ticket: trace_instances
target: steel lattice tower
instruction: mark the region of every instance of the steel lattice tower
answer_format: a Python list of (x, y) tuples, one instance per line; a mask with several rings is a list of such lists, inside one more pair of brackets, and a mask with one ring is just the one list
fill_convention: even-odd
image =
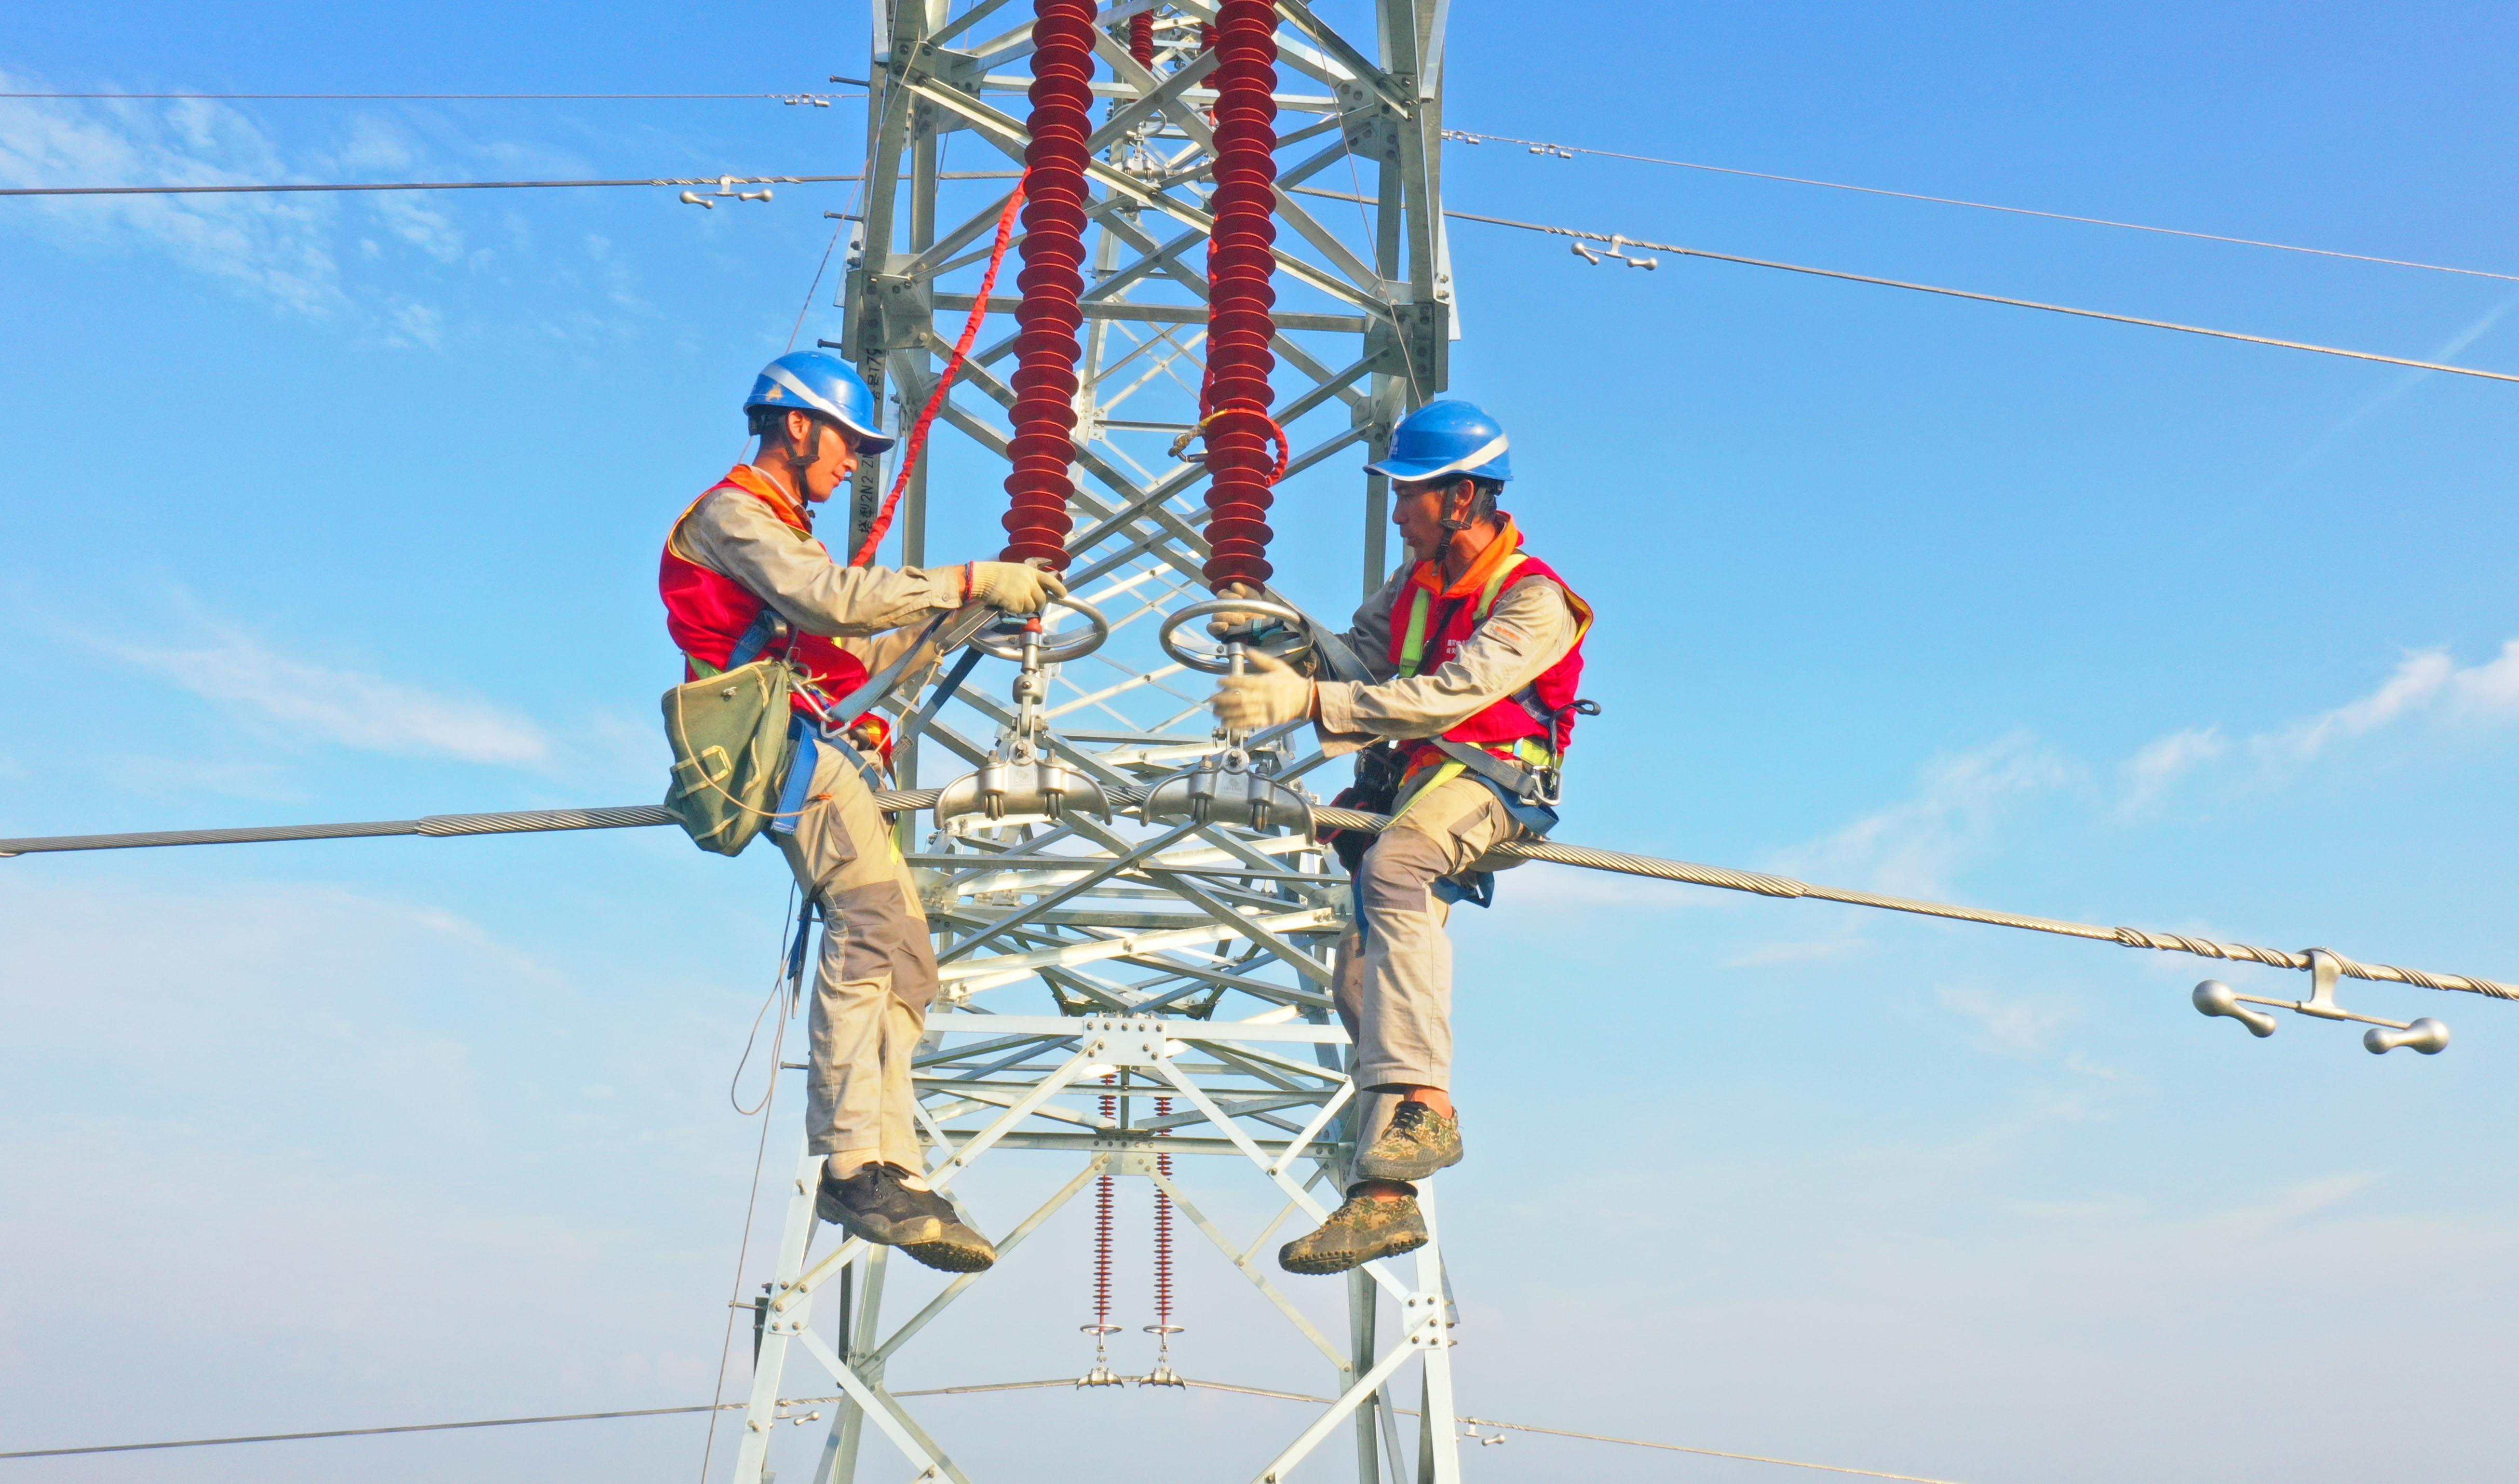
[[(933, 812), (902, 817), (946, 981), (918, 1065), (921, 1116), (941, 1189), (980, 1157), (1026, 1150), (1073, 1163), (1075, 1178), (1018, 1225), (981, 1224), (1007, 1250), (1105, 1175), (1146, 1178), (1324, 1354), (1340, 1399), (1250, 1476), (1275, 1481), (1350, 1421), (1360, 1480), (1457, 1479), (1447, 1296), (1438, 1244), (1349, 1274), (1345, 1343), (1323, 1334), (1286, 1297), (1267, 1256), (1248, 1257), (1169, 1172), (1173, 1157), (1231, 1178), (1271, 1182), (1286, 1203), (1275, 1226), (1306, 1227), (1331, 1205), (1361, 1116), (1329, 990), (1349, 910), (1346, 877), (1309, 833), (1304, 778), (1323, 764), (1293, 728), (1232, 739), (1210, 731), (1202, 671), (1231, 666), (1185, 610), (1208, 598), (1208, 469), (1194, 445), (1207, 364), (1210, 274), (1199, 265), (1216, 219), (1218, 21), (1275, 29), (1273, 407), (1291, 443), (1288, 479), (1335, 456), (1379, 457), (1397, 418), (1442, 389), (1455, 317), (1439, 199), (1443, 0), (1375, 0), (1355, 40), (1300, 1), (1136, 0), (1092, 13), (1090, 90), (1078, 279), (1066, 577), (1083, 605), (1035, 640), (985, 638), (1003, 665), (927, 680), (889, 705), (921, 720), (899, 757), (904, 789), (947, 785)], [(865, 193), (845, 287), (841, 349), (906, 425), (926, 404), (958, 333), (1033, 139), (1036, 33), (1078, 56), (1075, 0), (875, 0)], [(853, 1481), (862, 1446), (897, 1448), (926, 1479), (966, 1476), (884, 1389), (887, 1361), (939, 1312), (990, 1277), (966, 1274), (906, 1322), (886, 1327), (881, 1299), (889, 1255), (814, 1223), (815, 1156), (800, 1156), (761, 1339), (737, 1479), (761, 1481), (781, 1398), (835, 1380), (845, 1392), (815, 1478)], [(1012, 256), (938, 422), (1000, 459), (1044, 446), (1010, 422), (1027, 364)], [(1367, 480), (1358, 571), (1368, 592), (1385, 577), (1388, 489)], [(932, 454), (910, 477), (901, 512), (902, 561), (926, 559)], [(1006, 501), (965, 449), (947, 449), (952, 500), (994, 516)], [(854, 490), (852, 550), (871, 528), (895, 470), (869, 461)], [(1392, 1386), (1414, 1369), (1425, 1420), (1403, 1447)], [(818, 1298), (837, 1299), (845, 1342), (835, 1348), (810, 1323)], [(1019, 492), (1009, 529), (1047, 518)], [(1229, 171), (1252, 180), (1246, 131)], [(1058, 213), (1028, 197), (1028, 228)], [(1058, 280), (1027, 266), (1026, 288)]]

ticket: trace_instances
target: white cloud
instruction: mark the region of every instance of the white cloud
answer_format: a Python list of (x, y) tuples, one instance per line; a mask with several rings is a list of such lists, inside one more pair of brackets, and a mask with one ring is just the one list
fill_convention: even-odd
[(1980, 1031), (1976, 1044), (1982, 1049), (2013, 1056), (2033, 1056), (2047, 1049), (2055, 1031), (2074, 1018), (2075, 1010), (2069, 1005), (2002, 997), (1979, 989), (1952, 986), (1937, 990), (1937, 999), (1943, 1007), (1974, 1021)]
[(406, 303), (397, 307), (388, 318), (394, 331), (388, 336), (387, 344), (417, 343), (435, 349), (443, 343), (443, 315), (432, 306), (419, 303)]
[(2334, 708), (2231, 742), (2217, 725), (2186, 728), (2149, 743), (2119, 767), (2126, 808), (2141, 807), (2200, 767), (2235, 756), (2249, 761), (2259, 781), (2270, 780), (2329, 752), (2338, 744), (2405, 723), (2420, 721), (2439, 726), (2474, 725), (2519, 718), (2519, 638), (2511, 638), (2492, 661), (2460, 667), (2445, 648), (2407, 654), (2387, 679), (2369, 692)]
[(108, 652), (198, 695), (299, 731), (356, 748), (397, 754), (443, 754), (479, 763), (515, 764), (539, 762), (551, 751), (547, 737), (532, 720), (474, 698), (438, 692), (356, 671), (323, 666), (278, 652), (243, 629), (211, 620), (197, 622), (198, 643), (183, 648), (181, 639), (145, 648), (116, 648)]
[[(208, 185), (289, 179), (273, 142), (242, 111), (200, 99), (164, 104), (0, 99), (0, 183), (22, 186)], [(307, 197), (194, 196), (34, 198), (22, 203), (30, 220), (41, 223), (59, 240), (86, 247), (119, 247), (137, 241), (153, 244), (189, 267), (227, 281), (293, 312), (321, 318), (346, 305), (330, 242), (334, 205)], [(26, 90), (29, 80), (0, 71), (0, 84)]]
[(2130, 810), (2150, 803), (2179, 777), (2201, 764), (2226, 755), (2231, 748), (2218, 725), (2187, 728), (2150, 742), (2119, 767), (2126, 786), (2124, 807)]
[(1950, 875), (1984, 846), (2006, 813), (2034, 798), (2072, 785), (2083, 776), (2082, 766), (2024, 732), (2014, 732), (1981, 747), (1936, 759), (1923, 769), (1919, 790), (1913, 798), (1864, 817), (1817, 843), (1785, 853), (1779, 867), (1792, 874), (1834, 884), (1858, 880), (1878, 890), (1912, 895), (1941, 895)]

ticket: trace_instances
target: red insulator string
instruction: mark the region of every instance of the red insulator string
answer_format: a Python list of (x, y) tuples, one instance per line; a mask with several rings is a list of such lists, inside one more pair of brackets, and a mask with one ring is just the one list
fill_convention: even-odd
[(1092, 0), (1035, 0), (1031, 141), (1026, 153), (1022, 290), (1015, 348), (1012, 470), (1005, 482), (1010, 507), (1002, 522), (1010, 537), (1001, 556), (1007, 561), (1040, 559), (1057, 570), (1066, 568), (1074, 452), (1074, 401), (1079, 385), (1083, 240), (1088, 195), (1085, 180), (1095, 12)]
[[(1154, 1221), (1154, 1295), (1157, 1323), (1151, 1329), (1167, 1347), (1169, 1334), (1176, 1331), (1172, 1322), (1173, 1293), (1172, 1206), (1168, 1191), (1160, 1184), (1155, 1187)], [(1171, 1157), (1167, 1153), (1157, 1153), (1156, 1168), (1168, 1180), (1172, 1174)], [(1157, 1098), (1154, 1105), (1159, 1118), (1171, 1114), (1171, 1099)], [(1170, 1129), (1159, 1130), (1158, 1137), (1169, 1136)]]
[(1014, 223), (1025, 195), (1023, 182), (1018, 182), (998, 221), (992, 254), (972, 309), (948, 363), (904, 445), (897, 476), (863, 543), (850, 560), (854, 567), (867, 566), (894, 518), (897, 506), (955, 375), (966, 360), (985, 320), (993, 288), (1011, 242)]
[(1264, 555), (1272, 532), (1265, 519), (1272, 498), (1271, 434), (1283, 435), (1270, 416), (1273, 323), (1275, 134), (1276, 13), (1271, 0), (1221, 0), (1213, 31), (1221, 62), (1212, 77), (1215, 88), (1213, 220), (1209, 249), (1209, 332), (1207, 376), (1202, 418), (1211, 479), (1207, 536), (1212, 552), (1203, 573), (1213, 589), (1234, 583), (1262, 585), (1274, 571)]
[(1152, 69), (1155, 54), (1154, 14), (1148, 9), (1129, 18), (1127, 43), (1130, 56), (1139, 66)]
[[(1115, 1217), (1115, 1178), (1107, 1173), (1098, 1177), (1095, 1199), (1095, 1249), (1092, 1287), (1095, 1322), (1084, 1330), (1096, 1336), (1098, 1354), (1104, 1337), (1118, 1331), (1110, 1322)], [(1106, 1126), (1116, 1122), (1117, 1099), (1107, 1092), (1098, 1100)], [(1101, 1080), (1106, 1087), (1116, 1085), (1116, 1074), (1106, 1073)]]

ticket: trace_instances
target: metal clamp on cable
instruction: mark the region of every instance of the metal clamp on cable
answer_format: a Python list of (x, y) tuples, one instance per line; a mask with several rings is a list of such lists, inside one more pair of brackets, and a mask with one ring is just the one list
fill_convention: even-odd
[[(1152, 783), (1138, 812), (1149, 823), (1226, 824), (1255, 829), (1290, 828), (1312, 834), (1311, 799), (1305, 792), (1268, 776), (1275, 754), (1252, 755), (1240, 734), (1221, 727), (1216, 735), (1220, 750), (1196, 765), (1168, 775)], [(1240, 675), (1253, 653), (1289, 663), (1312, 653), (1314, 642), (1303, 614), (1289, 605), (1256, 596), (1196, 602), (1169, 616), (1159, 630), (1159, 643), (1169, 656), (1187, 669), (1213, 675)], [(1215, 651), (1191, 648), (1179, 639), (1179, 630), (1195, 620), (1225, 615), (1270, 621), (1265, 628), (1228, 632)]]
[(2397, 1022), (2347, 1011), (2335, 1003), (2334, 991), (2343, 964), (2330, 950), (2315, 947), (2307, 952), (2313, 977), (2313, 992), (2307, 1000), (2293, 1001), (2242, 994), (2221, 981), (2209, 980), (2196, 984), (2191, 997), (2198, 1012), (2206, 1016), (2234, 1019), (2259, 1039), (2273, 1035), (2279, 1026), (2273, 1016), (2246, 1007), (2256, 1005), (2286, 1009), (2315, 1018), (2361, 1023), (2372, 1027), (2363, 1036), (2365, 1049), (2375, 1055), (2403, 1047), (2433, 1056), (2446, 1048), (2452, 1036), (2447, 1026), (2428, 1016), (2409, 1022)]
[(959, 818), (978, 814), (993, 824), (1060, 820), (1070, 808), (1083, 808), (1108, 822), (1114, 814), (1110, 799), (1096, 780), (1053, 758), (1046, 745), (1048, 666), (1091, 653), (1107, 639), (1111, 628), (1101, 613), (1081, 601), (1060, 596), (1049, 603), (1084, 617), (1088, 629), (1062, 638), (1048, 638), (1041, 616), (1006, 621), (973, 635), (970, 643), (984, 653), (1017, 661), (1022, 668), (1012, 687), (1018, 716), (996, 752), (978, 770), (944, 787), (933, 807), (938, 825), (945, 826)]

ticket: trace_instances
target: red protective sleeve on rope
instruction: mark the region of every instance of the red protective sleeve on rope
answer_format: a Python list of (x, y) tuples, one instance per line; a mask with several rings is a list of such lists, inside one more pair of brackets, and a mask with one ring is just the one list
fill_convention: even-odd
[(896, 479), (862, 544), (850, 560), (853, 567), (867, 566), (894, 519), (897, 506), (955, 375), (966, 360), (985, 320), (994, 285), (1008, 249), (1017, 211), (1025, 196), (1024, 185), (1019, 181), (1000, 217), (992, 253), (972, 309), (948, 363), (904, 445)]
[(1264, 556), (1272, 532), (1265, 519), (1280, 466), (1269, 446), (1284, 435), (1270, 416), (1273, 322), (1275, 133), (1276, 14), (1271, 0), (1222, 0), (1211, 35), (1222, 59), (1215, 73), (1215, 186), (1209, 259), (1209, 342), (1203, 413), (1211, 517), (1206, 530), (1212, 553), (1203, 573), (1214, 589), (1230, 583), (1263, 584), (1274, 571)]
[(1079, 383), (1083, 240), (1087, 196), (1085, 181), (1095, 10), (1091, 0), (1036, 0), (1026, 188), (1016, 359), (1008, 496), (1006, 561), (1041, 558), (1058, 571), (1066, 568), (1074, 452), (1074, 399)]

